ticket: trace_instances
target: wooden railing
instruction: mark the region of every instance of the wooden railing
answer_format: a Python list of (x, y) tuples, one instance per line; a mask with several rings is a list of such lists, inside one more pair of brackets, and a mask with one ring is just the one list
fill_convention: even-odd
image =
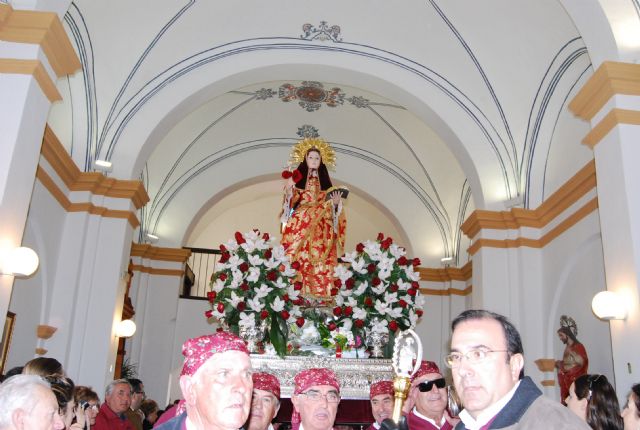
[(191, 250), (191, 255), (187, 261), (185, 267), (185, 271), (181, 298), (198, 299), (206, 300), (209, 289), (209, 284), (211, 276), (216, 270), (216, 265), (219, 259), (220, 250), (214, 249), (184, 247), (182, 248)]

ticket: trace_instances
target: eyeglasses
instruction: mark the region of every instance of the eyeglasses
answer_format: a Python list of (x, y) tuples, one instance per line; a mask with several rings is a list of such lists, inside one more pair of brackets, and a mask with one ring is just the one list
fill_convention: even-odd
[(328, 403), (338, 403), (340, 400), (340, 396), (338, 393), (331, 391), (325, 394), (315, 390), (311, 390), (300, 394), (301, 395), (305, 395), (309, 401), (316, 402), (321, 401), (324, 397)]
[(445, 388), (446, 384), (445, 378), (440, 378), (433, 380), (429, 381), (425, 381), (418, 384), (417, 387), (420, 392), (428, 392), (432, 390), (433, 385), (440, 389)]
[(474, 364), (479, 363), (486, 359), (486, 358), (489, 353), (500, 352), (508, 352), (508, 350), (501, 350), (479, 349), (471, 349), (465, 353), (455, 352), (445, 356), (444, 359), (445, 363), (448, 367), (453, 368), (459, 367), (461, 363), (463, 358), (467, 358), (468, 362)]

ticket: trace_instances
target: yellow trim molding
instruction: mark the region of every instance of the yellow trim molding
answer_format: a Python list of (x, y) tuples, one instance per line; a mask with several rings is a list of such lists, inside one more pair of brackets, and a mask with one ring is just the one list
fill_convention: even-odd
[(131, 199), (137, 210), (149, 201), (149, 197), (141, 181), (137, 180), (120, 180), (108, 178), (101, 173), (93, 172), (81, 172), (49, 126), (47, 125), (45, 129), (41, 153), (68, 188), (72, 191), (88, 191), (94, 194), (117, 198)]
[(444, 282), (448, 282), (453, 280), (464, 281), (471, 279), (472, 275), (472, 262), (470, 261), (460, 268), (451, 267), (443, 268), (418, 268), (417, 270), (420, 274), (420, 281)]
[(568, 107), (574, 114), (586, 120), (590, 121), (602, 108), (608, 101), (612, 97), (617, 94), (630, 95), (640, 95), (640, 65), (636, 64), (615, 62), (603, 62), (570, 103)]
[(533, 210), (529, 209), (514, 208), (509, 211), (497, 211), (475, 210), (462, 225), (461, 229), (465, 235), (472, 239), (476, 236), (481, 229), (491, 229), (502, 230), (517, 229), (521, 227), (528, 227), (541, 228), (545, 226), (596, 186), (596, 179), (595, 160), (589, 162), (555, 192), (537, 208)]
[(42, 63), (38, 60), (12, 59), (0, 59), (0, 74), (17, 74), (32, 75), (39, 85), (42, 91), (51, 103), (62, 100), (62, 98), (50, 76), (46, 71)]
[(583, 140), (582, 143), (593, 149), (613, 128), (620, 124), (640, 125), (640, 111), (628, 110), (624, 109), (614, 108), (594, 127), (592, 129)]
[(169, 248), (157, 247), (147, 244), (142, 244), (132, 243), (130, 257), (139, 257), (152, 260), (163, 261), (171, 261), (184, 263), (191, 256), (191, 250), (180, 248)]
[(41, 166), (37, 166), (36, 177), (49, 192), (58, 202), (65, 211), (70, 212), (86, 212), (108, 218), (114, 218), (127, 219), (133, 228), (137, 228), (140, 224), (136, 216), (133, 212), (124, 210), (113, 210), (100, 206), (96, 206), (89, 202), (81, 203), (72, 203), (54, 181)]
[(153, 275), (170, 276), (182, 276), (184, 272), (183, 270), (175, 269), (161, 269), (140, 265), (132, 265), (131, 268), (132, 271), (136, 271), (144, 273), (148, 273)]
[(81, 68), (81, 63), (56, 13), (52, 12), (21, 10), (15, 10), (7, 4), (0, 4), (0, 40), (11, 42), (37, 44), (41, 47), (54, 71), (58, 77), (72, 74)]
[(472, 290), (472, 286), (469, 286), (463, 290), (451, 288), (446, 289), (442, 290), (438, 289), (420, 288), (420, 293), (424, 295), (441, 296), (449, 296), (453, 295), (464, 296), (471, 294)]

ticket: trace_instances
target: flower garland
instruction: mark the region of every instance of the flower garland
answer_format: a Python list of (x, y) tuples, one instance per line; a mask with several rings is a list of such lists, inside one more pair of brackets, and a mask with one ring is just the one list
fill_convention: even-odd
[(366, 335), (365, 329), (386, 333), (414, 328), (422, 315), (423, 299), (419, 291), (419, 273), (414, 269), (421, 264), (418, 258), (410, 259), (405, 256), (405, 249), (393, 243), (393, 239), (380, 233), (375, 241), (368, 241), (358, 244), (355, 251), (345, 255), (342, 260), (350, 265), (338, 265), (334, 273), (335, 279), (333, 293), (336, 293), (336, 306), (332, 311), (339, 327), (350, 327), (359, 334)]
[(211, 276), (210, 290), (207, 295), (212, 308), (204, 313), (207, 318), (214, 318), (237, 334), (241, 331), (254, 330), (258, 327), (267, 327), (269, 339), (279, 356), (284, 356), (286, 352), (286, 344), (288, 333), (288, 324), (295, 324), (301, 327), (305, 322), (299, 307), (304, 301), (301, 295), (302, 283), (294, 282), (297, 272), (296, 264), (291, 264), (282, 246), (267, 233), (262, 234), (257, 229), (243, 234), (236, 231), (235, 238), (220, 246), (221, 254), (217, 271)]

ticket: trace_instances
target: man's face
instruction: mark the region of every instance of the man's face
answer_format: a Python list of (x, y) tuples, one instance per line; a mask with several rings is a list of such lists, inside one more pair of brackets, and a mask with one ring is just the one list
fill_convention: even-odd
[(279, 409), (279, 402), (275, 395), (268, 391), (256, 389), (254, 389), (252, 399), (249, 421), (248, 426), (248, 430), (265, 430), (277, 414)]
[[(327, 385), (319, 385), (308, 388), (305, 392), (292, 397), (292, 403), (300, 414), (301, 421), (305, 430), (327, 430), (332, 428), (334, 423), (339, 402), (327, 402), (327, 395), (334, 396), (339, 396), (338, 392), (333, 386)], [(313, 400), (304, 393), (315, 392), (320, 393), (318, 400)]]
[(419, 391), (418, 386), (420, 383), (438, 380), (444, 377), (438, 373), (429, 373), (416, 379), (413, 383), (414, 395), (416, 409), (422, 414), (430, 418), (439, 423), (447, 404), (447, 395), (446, 386), (442, 388), (439, 388), (433, 383), (430, 391), (424, 392)]
[(562, 343), (566, 345), (568, 341), (568, 337), (565, 333), (561, 332), (558, 332), (558, 336)]
[[(517, 383), (523, 364), (523, 358), (521, 354), (515, 354), (509, 357), (507, 352), (489, 352), (482, 361), (475, 363), (470, 363), (466, 357), (462, 358), (459, 366), (452, 369), (453, 380), (457, 391), (465, 408), (474, 418), (509, 392)], [(499, 351), (508, 349), (502, 325), (497, 321), (488, 318), (466, 320), (457, 325), (452, 335), (451, 346), (451, 351), (465, 354), (472, 350), (477, 349), (488, 351)]]
[(371, 403), (372, 413), (375, 420), (380, 425), (384, 419), (391, 418), (392, 413), (394, 404), (394, 399), (392, 395), (388, 394), (380, 394), (375, 396), (371, 399)]
[(140, 383), (140, 389), (137, 391), (132, 393), (131, 398), (131, 409), (135, 410), (139, 409), (142, 402), (145, 398), (145, 394), (144, 385)]
[(61, 430), (66, 427), (59, 413), (57, 401), (52, 391), (48, 388), (39, 386), (35, 391), (34, 399), (32, 399), (33, 407), (29, 410), (23, 410), (19, 409), (15, 411), (12, 417), (14, 426), (19, 429), (38, 430)]
[(131, 404), (131, 390), (129, 384), (116, 384), (113, 388), (113, 390), (110, 395), (105, 396), (105, 401), (107, 405), (114, 413), (118, 414), (122, 414), (130, 408)]
[(202, 365), (193, 376), (183, 375), (180, 380), (181, 389), (187, 405), (188, 418), (194, 424), (196, 429), (237, 430), (245, 423), (249, 414), (253, 384), (251, 373), (251, 365), (248, 355), (239, 351), (227, 351), (222, 353), (215, 354)]

